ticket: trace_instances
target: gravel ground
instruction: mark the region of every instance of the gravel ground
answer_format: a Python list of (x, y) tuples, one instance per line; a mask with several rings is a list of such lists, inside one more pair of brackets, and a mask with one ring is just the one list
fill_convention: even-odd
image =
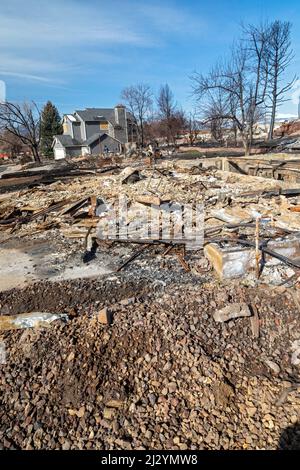
[[(221, 284), (181, 273), (153, 286), (146, 267), (138, 280), (133, 266), (132, 271), (100, 280), (63, 281), (59, 284), (44, 282), (0, 296), (1, 314), (47, 308), (48, 311), (67, 312), (71, 317), (67, 323), (56, 321), (48, 328), (2, 332), (0, 338), (7, 350), (7, 363), (1, 366), (0, 391), (0, 441), (3, 448), (14, 449), (256, 449), (299, 448), (299, 366), (292, 365), (292, 344), (300, 338), (298, 298), (296, 290), (268, 287), (246, 288), (237, 283)], [(260, 319), (260, 337), (253, 338), (250, 318), (238, 318), (225, 323), (216, 323), (212, 315), (216, 310), (234, 302), (245, 302), (257, 311)], [(100, 324), (97, 314), (106, 304), (113, 314), (113, 325)]]

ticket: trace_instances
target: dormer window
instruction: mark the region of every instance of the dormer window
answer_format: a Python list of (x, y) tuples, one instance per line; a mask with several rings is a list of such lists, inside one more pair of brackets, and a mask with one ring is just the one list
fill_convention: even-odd
[(109, 130), (109, 125), (107, 121), (102, 121), (104, 122), (100, 122), (100, 130)]

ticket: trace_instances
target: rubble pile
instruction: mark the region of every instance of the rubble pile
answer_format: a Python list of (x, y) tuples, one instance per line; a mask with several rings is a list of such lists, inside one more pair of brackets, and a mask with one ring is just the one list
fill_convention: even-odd
[[(149, 162), (138, 158), (101, 163), (78, 159), (52, 171), (48, 168), (9, 169), (0, 179), (0, 259), (6, 283), (0, 283), (0, 350), (1, 372), (0, 443), (4, 449), (285, 449), (299, 447), (299, 391), (300, 339), (299, 320), (300, 298), (298, 294), (300, 261), (300, 188), (289, 182), (222, 171), (211, 165), (204, 167), (198, 159), (165, 158)], [(185, 239), (175, 236), (177, 209), (188, 204), (193, 212), (199, 205), (204, 211), (203, 243), (192, 250)], [(100, 229), (109, 225), (110, 215), (118, 212), (120, 196), (128, 200), (125, 224), (126, 235), (104, 236)], [(138, 239), (132, 227), (140, 211), (145, 213), (151, 208), (157, 216), (156, 235), (151, 232), (145, 219), (144, 236)], [(169, 238), (162, 235), (161, 219), (171, 209)], [(185, 222), (178, 228), (184, 233)]]
[[(120, 197), (125, 195), (130, 206), (128, 213), (128, 224), (136, 219), (137, 213), (147, 205), (155, 207), (161, 212), (165, 204), (203, 204), (205, 213), (205, 236), (208, 243), (221, 239), (227, 244), (246, 238), (254, 243), (256, 219), (260, 220), (259, 233), (260, 241), (282, 240), (300, 229), (300, 216), (298, 210), (300, 206), (300, 190), (291, 187), (285, 182), (224, 172), (211, 168), (203, 169), (196, 161), (174, 161), (163, 161), (154, 168), (145, 166), (138, 162), (133, 166), (113, 167), (107, 166), (105, 173), (72, 177), (69, 181), (56, 181), (46, 185), (40, 184), (33, 188), (29, 188), (2, 194), (0, 200), (0, 234), (2, 243), (20, 237), (26, 239), (40, 236), (55, 237), (62, 236), (74, 240), (83, 240), (83, 245), (90, 249), (97, 234), (99, 223), (106, 223), (107, 207), (114, 210), (119, 203)], [(297, 253), (296, 249), (291, 254), (293, 258)], [(146, 239), (148, 244), (156, 240)], [(286, 251), (286, 245), (281, 249)], [(288, 274), (293, 274), (289, 269)]]
[(300, 131), (300, 122), (299, 120), (296, 120), (292, 121), (284, 122), (280, 127), (275, 130), (275, 135), (279, 136), (292, 135), (299, 135)]

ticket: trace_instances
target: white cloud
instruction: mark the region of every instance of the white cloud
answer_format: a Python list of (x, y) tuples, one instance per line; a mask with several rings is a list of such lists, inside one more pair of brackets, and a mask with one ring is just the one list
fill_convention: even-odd
[(32, 81), (36, 81), (46, 83), (56, 83), (59, 82), (55, 79), (53, 79), (46, 77), (35, 75), (23, 73), (15, 72), (4, 70), (0, 70), (0, 76), (6, 77), (5, 76), (18, 78)]
[[(109, 10), (107, 1), (100, 1), (96, 3), (69, 1), (71, 0), (45, 2), (36, 0), (29, 0), (25, 2), (18, 0), (11, 0), (7, 8), (1, 6), (0, 27), (0, 40), (2, 47), (31, 47), (35, 48), (45, 45), (55, 44), (63, 48), (67, 46), (76, 46), (80, 44), (93, 44), (98, 43), (101, 47), (101, 41), (112, 44), (146, 44), (147, 40), (142, 33), (128, 28), (126, 17), (120, 15), (120, 11)], [(13, 10), (10, 5), (14, 5)]]
[(155, 4), (148, 2), (140, 2), (136, 9), (150, 21), (160, 30), (167, 33), (174, 32), (188, 35), (202, 32), (205, 28), (204, 22), (198, 16), (197, 18), (189, 12), (185, 10), (184, 2), (182, 2), (182, 7), (179, 9), (166, 5), (162, 5), (161, 3)]
[[(120, 9), (109, 10), (107, 1), (89, 2), (79, 2), (75, 0), (67, 0), (63, 2), (59, 0), (47, 1), (30, 0), (26, 2), (19, 0), (11, 0), (7, 5), (1, 5), (0, 26), (0, 74), (48, 82), (56, 79), (61, 82), (61, 74), (66, 75), (71, 72), (79, 73), (93, 65), (116, 62), (115, 54), (110, 52), (110, 47), (123, 46), (144, 46), (150, 43), (145, 35), (141, 33), (120, 13)], [(90, 58), (91, 52), (93, 56), (92, 62)], [(98, 50), (92, 52), (93, 48)]]
[(10, 54), (2, 54), (0, 64), (0, 71), (5, 68), (13, 70), (17, 68), (25, 73), (49, 72), (53, 72), (57, 71), (57, 66), (61, 70), (69, 70), (70, 66), (63, 62), (57, 63), (59, 62), (54, 63), (48, 60), (36, 57), (37, 58), (24, 57), (13, 52)]
[(5, 5), (1, 5), (0, 26), (0, 75), (12, 76), (47, 83), (65, 81), (75, 73), (89, 73), (96, 70), (99, 64), (113, 64), (125, 61), (130, 54), (130, 48), (149, 48), (163, 45), (166, 40), (166, 35), (172, 32), (190, 34), (192, 30), (199, 31), (199, 24), (195, 22), (192, 15), (180, 8), (160, 4), (150, 0), (147, 4), (131, 0), (122, 1), (118, 0), (84, 0), (26, 0), (11, 0)]

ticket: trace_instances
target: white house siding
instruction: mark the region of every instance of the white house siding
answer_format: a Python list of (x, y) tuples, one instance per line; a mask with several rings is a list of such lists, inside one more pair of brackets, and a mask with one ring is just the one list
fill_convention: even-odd
[(90, 153), (90, 151), (89, 147), (82, 147), (81, 152), (82, 156), (86, 155)]
[(65, 154), (65, 149), (63, 148), (54, 147), (54, 156), (55, 160), (64, 159), (66, 155)]

